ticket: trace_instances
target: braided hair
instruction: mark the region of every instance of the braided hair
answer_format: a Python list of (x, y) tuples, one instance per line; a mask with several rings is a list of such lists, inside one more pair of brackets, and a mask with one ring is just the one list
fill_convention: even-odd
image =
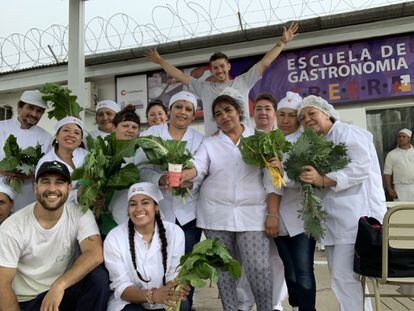
[(161, 248), (163, 264), (164, 271), (163, 280), (163, 285), (167, 284), (166, 283), (166, 277), (165, 277), (167, 269), (167, 247), (168, 243), (166, 237), (166, 231), (163, 223), (161, 219), (160, 214), (158, 211), (155, 216), (155, 219), (157, 223), (158, 227), (158, 231), (161, 242)]
[[(159, 213), (156, 213), (155, 218), (158, 227), (158, 231), (161, 243), (161, 248), (163, 264), (164, 271), (163, 278), (163, 285), (166, 285), (166, 281), (167, 261), (167, 247), (168, 243), (167, 243), (165, 227), (164, 226)], [(140, 273), (137, 268), (136, 260), (135, 245), (134, 240), (135, 232), (134, 225), (131, 219), (129, 219), (128, 224), (129, 242), (129, 246), (133, 265), (139, 279), (144, 282), (150, 282), (150, 280), (145, 280)]]

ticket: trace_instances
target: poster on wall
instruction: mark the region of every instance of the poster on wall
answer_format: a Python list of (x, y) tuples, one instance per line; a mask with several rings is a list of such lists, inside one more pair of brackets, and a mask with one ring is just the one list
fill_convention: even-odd
[(349, 102), (370, 101), (381, 99), (414, 95), (413, 81), (414, 77), (414, 33), (400, 36), (377, 38), (322, 47), (316, 47), (284, 52), (277, 58), (265, 72), (262, 79), (251, 91), (251, 96), (255, 97), (260, 92), (266, 91), (272, 93), (278, 100), (285, 96), (286, 91), (293, 91), (298, 93), (302, 96), (313, 95), (321, 96), (333, 104)]
[(147, 79), (146, 75), (133, 75), (135, 76), (119, 77), (116, 80), (116, 87), (117, 101), (121, 106), (123, 108), (130, 104), (135, 106), (136, 112), (139, 115), (141, 122), (145, 123), (146, 121), (145, 111), (147, 106)]

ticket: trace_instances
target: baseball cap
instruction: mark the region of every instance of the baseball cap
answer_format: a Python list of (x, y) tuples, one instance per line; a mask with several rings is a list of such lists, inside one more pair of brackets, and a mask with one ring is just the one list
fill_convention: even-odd
[(131, 186), (130, 187), (128, 193), (128, 201), (129, 201), (131, 197), (137, 194), (142, 194), (146, 195), (151, 198), (158, 204), (163, 198), (163, 196), (159, 188), (152, 183), (148, 182), (139, 182), (141, 183), (136, 183)]
[(194, 94), (191, 93), (186, 91), (180, 91), (172, 96), (169, 102), (169, 109), (176, 101), (180, 100), (184, 100), (192, 103), (195, 112), (197, 109), (197, 100)]
[(38, 90), (27, 90), (23, 92), (19, 100), (25, 103), (35, 105), (45, 109), (47, 108), (47, 103), (42, 98), (43, 94)]
[(60, 175), (64, 177), (67, 182), (70, 183), (71, 179), (69, 171), (66, 165), (61, 162), (57, 161), (50, 161), (42, 163), (38, 170), (37, 170), (35, 178), (36, 182), (38, 181), (39, 177), (45, 174), (51, 173), (55, 173)]
[(119, 104), (112, 100), (103, 100), (99, 102), (98, 102), (96, 107), (96, 111), (97, 111), (102, 108), (107, 108), (117, 113), (121, 111), (121, 108)]

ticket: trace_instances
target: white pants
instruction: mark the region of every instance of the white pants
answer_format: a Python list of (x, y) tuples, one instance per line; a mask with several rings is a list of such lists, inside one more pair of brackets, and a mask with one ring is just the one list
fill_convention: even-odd
[[(361, 283), (357, 274), (353, 272), (354, 244), (346, 244), (344, 245), (333, 245), (325, 246), (325, 250), (331, 279), (331, 287), (338, 300), (340, 307), (340, 311), (363, 311), (363, 305), (362, 288)], [(370, 299), (366, 297), (365, 302), (365, 311), (371, 311), (372, 307)]]
[[(279, 255), (275, 242), (271, 238), (270, 243), (270, 259), (272, 271), (273, 279), (273, 309), (283, 310), (283, 302), (287, 297), (288, 294), (284, 276), (284, 268), (283, 263)], [(242, 274), (237, 283), (237, 293), (239, 305), (238, 309), (247, 311), (251, 309), (254, 304), (254, 298), (248, 281), (243, 269), (242, 270)]]

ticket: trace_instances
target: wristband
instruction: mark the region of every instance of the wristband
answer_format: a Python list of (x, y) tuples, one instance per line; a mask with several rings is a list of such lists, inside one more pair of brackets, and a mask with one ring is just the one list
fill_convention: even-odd
[(280, 40), (283, 44), (287, 44), (289, 42), (287, 41), (282, 37)]

